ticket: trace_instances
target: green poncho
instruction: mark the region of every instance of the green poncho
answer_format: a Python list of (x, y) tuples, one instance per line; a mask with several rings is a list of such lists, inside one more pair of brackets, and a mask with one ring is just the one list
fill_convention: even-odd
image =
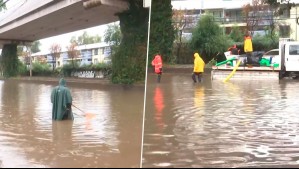
[(73, 120), (73, 114), (71, 110), (72, 98), (70, 91), (66, 86), (66, 82), (62, 77), (59, 82), (59, 86), (57, 86), (53, 89), (51, 94), (52, 110), (52, 119), (55, 120), (66, 120), (68, 119)]

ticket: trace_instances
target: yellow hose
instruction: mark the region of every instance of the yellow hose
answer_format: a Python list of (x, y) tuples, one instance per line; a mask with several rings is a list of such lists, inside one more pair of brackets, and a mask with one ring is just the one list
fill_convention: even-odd
[(225, 78), (223, 82), (227, 82), (235, 73), (241, 62), (241, 60), (239, 60), (235, 66), (233, 70), (226, 78), (226, 80)]

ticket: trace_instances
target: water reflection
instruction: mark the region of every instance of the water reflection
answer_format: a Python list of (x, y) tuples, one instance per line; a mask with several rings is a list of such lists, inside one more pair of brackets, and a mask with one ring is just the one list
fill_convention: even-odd
[(165, 124), (164, 125), (163, 116), (163, 111), (165, 106), (164, 103), (164, 96), (163, 92), (160, 87), (161, 86), (157, 86), (156, 85), (154, 98), (155, 108), (156, 109), (155, 114), (156, 123), (159, 127), (161, 131), (162, 130)]
[[(299, 167), (299, 151), (298, 147), (299, 143), (298, 131), (299, 123), (299, 118), (298, 114), (299, 106), (297, 102), (299, 98), (299, 85), (298, 81), (233, 81), (226, 83), (219, 81), (210, 81), (207, 76), (205, 82), (198, 84), (194, 84), (188, 75), (183, 74), (175, 75), (170, 75), (164, 74), (164, 79), (163, 83), (159, 84), (164, 93), (165, 106), (164, 113), (165, 130), (157, 137), (157, 127), (151, 124), (154, 117), (150, 114), (154, 111), (155, 107), (146, 106), (146, 113), (143, 161), (143, 167), (283, 167), (287, 166), (292, 167)], [(147, 105), (153, 105), (151, 91), (155, 91), (157, 84), (148, 80)]]
[[(10, 80), (0, 81), (1, 94), (0, 105), (0, 155), (1, 167), (90, 167), (138, 167), (140, 163), (141, 133), (141, 128), (143, 104), (143, 94), (144, 88), (140, 87), (135, 87), (125, 90), (120, 87), (100, 87), (90, 84), (68, 84), (73, 96), (74, 104), (85, 112), (82, 112), (77, 109), (73, 108), (75, 114), (75, 121), (71, 121), (53, 122), (51, 118), (51, 110), (52, 106), (50, 100), (51, 89), (57, 84), (46, 83), (42, 84)], [(84, 116), (84, 113), (92, 113), (96, 115), (92, 118)]]

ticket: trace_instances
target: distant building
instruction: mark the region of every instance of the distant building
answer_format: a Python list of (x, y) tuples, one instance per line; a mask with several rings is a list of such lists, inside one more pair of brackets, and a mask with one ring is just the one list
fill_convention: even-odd
[[(74, 58), (73, 59), (76, 62), (81, 66), (84, 65), (96, 64), (101, 63), (110, 63), (111, 61), (111, 50), (110, 46), (106, 43), (94, 43), (96, 44), (92, 44), (77, 46), (76, 50), (78, 51), (78, 57)], [(52, 66), (54, 61), (52, 55), (50, 51), (42, 51), (40, 52), (34, 53), (31, 55), (32, 59), (32, 62), (42, 62), (47, 63)], [(56, 67), (61, 67), (66, 64), (68, 64), (72, 62), (72, 58), (71, 59), (68, 55), (68, 51), (65, 47), (60, 53), (60, 57), (56, 59)]]
[[(243, 10), (243, 6), (247, 4), (252, 4), (252, 0), (172, 0), (173, 9), (188, 11), (184, 18), (190, 18), (186, 20), (188, 20), (192, 17), (191, 22), (187, 23), (183, 31), (183, 35), (187, 35), (189, 40), (190, 34), (200, 18), (204, 14), (208, 12), (213, 15), (214, 21), (218, 23), (223, 29), (224, 33), (229, 34), (234, 26), (238, 27), (242, 30), (246, 29), (247, 23), (251, 23), (242, 14)], [(299, 24), (299, 6), (298, 1), (289, 1), (294, 2), (297, 6), (291, 8), (290, 12), (286, 11), (283, 11), (283, 14), (277, 18), (274, 17), (273, 12), (266, 8), (262, 10), (255, 13), (251, 13), (248, 15), (253, 17), (252, 18), (260, 17), (258, 22), (258, 26), (254, 26), (254, 34), (265, 34), (268, 30), (268, 26), (270, 26), (272, 22), (276, 22), (277, 24), (276, 30), (278, 31), (281, 37), (288, 37), (298, 41), (299, 37), (299, 30), (298, 32)]]

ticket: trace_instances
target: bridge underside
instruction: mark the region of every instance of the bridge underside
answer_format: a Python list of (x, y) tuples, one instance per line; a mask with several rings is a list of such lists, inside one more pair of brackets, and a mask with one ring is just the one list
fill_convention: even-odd
[[(69, 5), (65, 5), (65, 7), (61, 8), (62, 3), (65, 3), (65, 1), (55, 1), (54, 0), (55, 4), (47, 4), (51, 7), (47, 7), (47, 9), (42, 9), (34, 11), (29, 15), (7, 23), (6, 25), (0, 25), (0, 46), (3, 44), (16, 41), (28, 42), (37, 40), (66, 33), (91, 27), (109, 23), (114, 22), (118, 20), (118, 18), (115, 14), (124, 10), (127, 9), (126, 3), (122, 4), (124, 1), (119, 0), (121, 3), (116, 6), (112, 4), (102, 4), (88, 9), (84, 8), (82, 0), (77, 2)], [(115, 2), (117, 0), (111, 0)], [(58, 11), (57, 8), (60, 8)]]

